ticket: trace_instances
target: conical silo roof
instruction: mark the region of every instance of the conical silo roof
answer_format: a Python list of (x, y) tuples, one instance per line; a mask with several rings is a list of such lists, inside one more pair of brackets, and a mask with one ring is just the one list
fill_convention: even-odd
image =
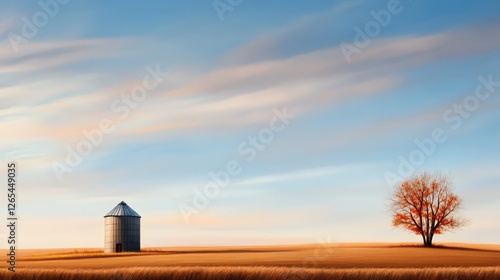
[(122, 202), (121, 202), (103, 217), (121, 217), (125, 216), (130, 217), (138, 217), (140, 218), (141, 216), (124, 202), (123, 200)]

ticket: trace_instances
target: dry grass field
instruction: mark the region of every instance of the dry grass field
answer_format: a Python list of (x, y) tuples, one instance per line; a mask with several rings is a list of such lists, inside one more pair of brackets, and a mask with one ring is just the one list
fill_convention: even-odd
[(254, 280), (258, 279), (271, 280), (291, 280), (308, 279), (312, 280), (329, 279), (355, 280), (360, 279), (380, 280), (384, 279), (393, 280), (446, 280), (450, 279), (471, 280), (481, 280), (500, 279), (500, 268), (442, 268), (416, 269), (412, 268), (400, 269), (315, 269), (305, 268), (271, 267), (160, 267), (158, 268), (135, 268), (115, 269), (93, 270), (89, 269), (83, 270), (74, 270), (62, 269), (58, 270), (44, 269), (28, 269), (18, 272), (9, 274), (5, 272), (0, 273), (1, 279), (27, 279), (50, 280), (64, 280), (68, 279), (75, 280), (117, 280), (150, 279), (156, 280), (167, 279), (191, 280), (198, 279), (209, 280), (213, 279), (228, 280)]
[(500, 245), (446, 244), (431, 249), (409, 244), (320, 244), (312, 245), (242, 247), (216, 247), (146, 248), (140, 253), (105, 254), (99, 249), (61, 249), (39, 250), (20, 250), (18, 254), (17, 273), (9, 272), (6, 267), (0, 273), (0, 279), (66, 279), (71, 280), (82, 279), (112, 279), (121, 280), (146, 279), (372, 279), (500, 279)]

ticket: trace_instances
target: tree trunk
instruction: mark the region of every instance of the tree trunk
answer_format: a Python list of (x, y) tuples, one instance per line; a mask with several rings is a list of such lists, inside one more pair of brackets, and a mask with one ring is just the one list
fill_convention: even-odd
[(424, 244), (425, 247), (432, 247), (432, 243), (433, 235), (425, 236), (427, 235), (421, 235), (423, 236)]
[(429, 248), (430, 247), (432, 247), (433, 238), (434, 234), (432, 232), (428, 241)]
[(432, 234), (428, 236), (427, 236), (424, 234), (422, 234), (423, 242), (425, 247), (432, 247), (433, 234)]
[(425, 235), (426, 234), (422, 234), (424, 245), (426, 247), (428, 247), (428, 241)]

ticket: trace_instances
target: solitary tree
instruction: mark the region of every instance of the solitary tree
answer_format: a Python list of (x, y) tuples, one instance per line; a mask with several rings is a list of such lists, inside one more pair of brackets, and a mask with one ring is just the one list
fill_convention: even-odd
[(425, 173), (421, 173), (401, 183), (391, 194), (391, 210), (393, 214), (393, 225), (396, 227), (401, 226), (423, 237), (424, 246), (428, 247), (432, 246), (433, 238), (435, 234), (441, 234), (448, 230), (463, 226), (464, 220), (456, 214), (461, 207), (462, 199), (453, 193), (451, 188), (452, 182), (450, 178), (437, 173), (433, 174)]

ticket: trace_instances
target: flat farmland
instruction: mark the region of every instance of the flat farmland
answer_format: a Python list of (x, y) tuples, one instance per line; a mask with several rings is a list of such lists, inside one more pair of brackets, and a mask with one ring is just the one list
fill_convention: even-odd
[[(37, 275), (37, 279), (105, 279), (111, 275), (120, 275), (122, 280), (125, 274), (134, 279), (245, 279), (248, 275), (252, 279), (285, 279), (290, 275), (291, 279), (336, 279), (341, 275), (346, 279), (404, 279), (437, 279), (431, 275), (446, 275), (451, 278), (461, 274), (461, 279), (467, 279), (469, 272), (471, 279), (500, 279), (500, 245), (452, 244), (443, 244), (433, 248), (426, 248), (409, 244), (313, 244), (307, 245), (236, 247), (190, 247), (144, 248), (142, 253), (103, 254), (102, 249), (60, 249), (20, 250), (18, 254), (17, 273), (9, 273), (6, 268), (0, 275), (4, 278), (18, 279), (29, 278), (33, 275)], [(280, 278), (276, 275), (285, 275)]]

